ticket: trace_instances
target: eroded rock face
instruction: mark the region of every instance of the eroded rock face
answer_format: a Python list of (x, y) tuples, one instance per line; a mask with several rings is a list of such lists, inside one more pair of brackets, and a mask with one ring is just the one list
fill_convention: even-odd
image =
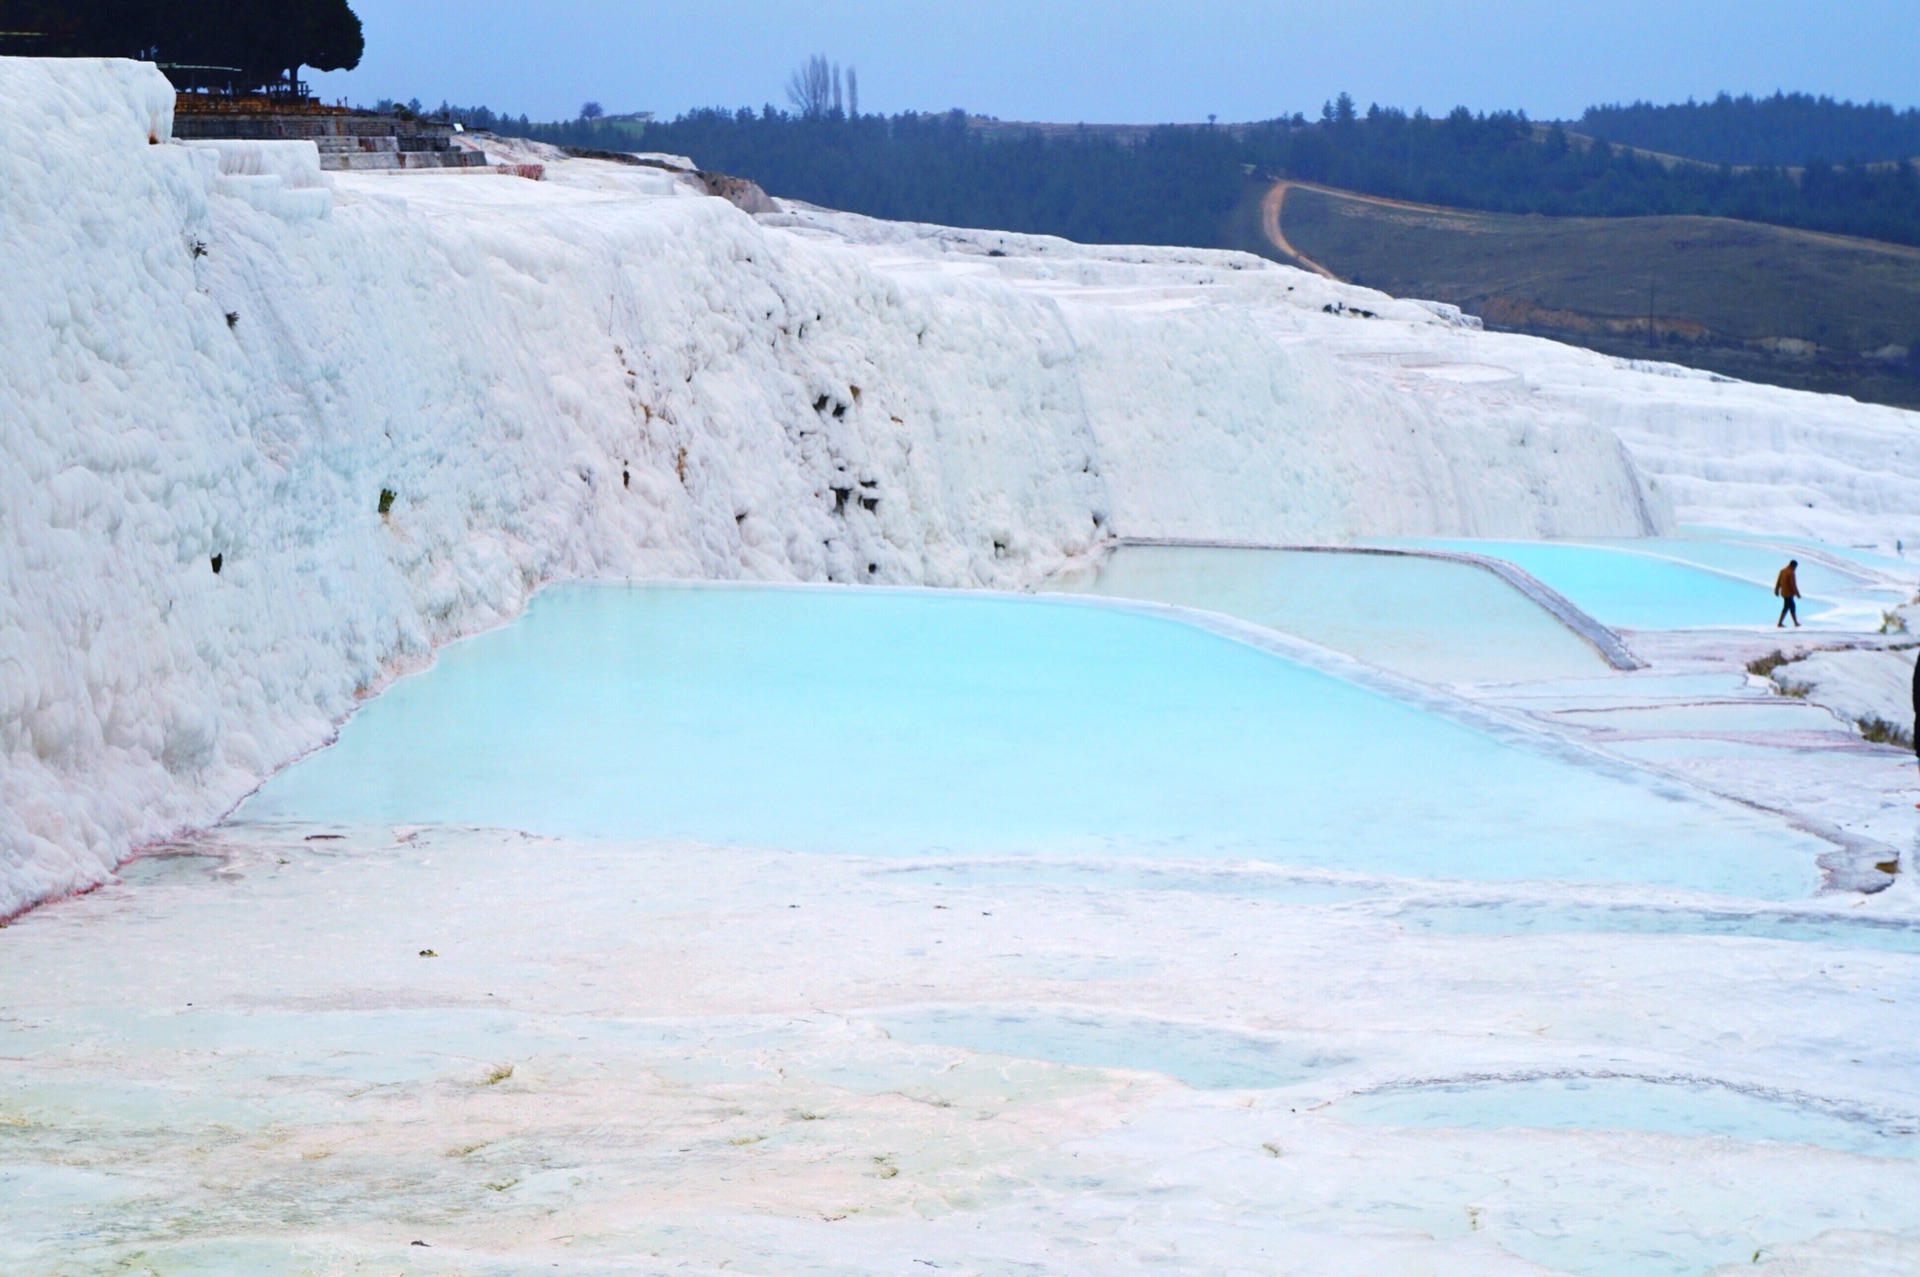
[(700, 171), (697, 177), (709, 194), (726, 200), (747, 214), (771, 213), (779, 211), (778, 207), (756, 183), (750, 180), (715, 172)]

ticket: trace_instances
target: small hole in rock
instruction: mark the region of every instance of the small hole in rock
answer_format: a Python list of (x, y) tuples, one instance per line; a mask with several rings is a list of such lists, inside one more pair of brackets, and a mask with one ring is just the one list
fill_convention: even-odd
[(221, 572), (223, 564), (223, 555), (219, 553), (214, 553), (210, 559), (211, 569), (213, 573), (217, 575)]

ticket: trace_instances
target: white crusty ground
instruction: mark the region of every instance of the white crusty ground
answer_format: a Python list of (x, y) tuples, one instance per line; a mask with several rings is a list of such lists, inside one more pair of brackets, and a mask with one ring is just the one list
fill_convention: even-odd
[(1850, 725), (1882, 724), (1908, 736), (1909, 745), (1915, 716), (1912, 698), (1915, 655), (1912, 645), (1884, 647), (1867, 646), (1829, 650), (1815, 650), (1771, 672), (1772, 681), (1787, 694), (1827, 708)]
[[(1203, 862), (1069, 866), (1060, 881), (995, 862), (907, 863), (675, 844), (595, 844), (453, 828), (348, 832), (231, 826), (134, 867), (127, 882), (29, 915), (0, 933), (0, 1012), (14, 1060), (0, 1081), (0, 1269), (42, 1277), (120, 1270), (184, 1275), (739, 1271), (761, 1273), (1157, 1273), (1700, 1274), (1712, 1269), (1833, 1274), (1907, 1271), (1920, 1235), (1920, 1161), (1773, 1142), (1628, 1130), (1482, 1130), (1359, 1124), (1340, 1105), (1352, 1092), (1423, 1079), (1614, 1075), (1698, 1081), (1912, 1124), (1920, 1107), (1911, 1027), (1920, 956), (1851, 945), (1727, 935), (1427, 930), (1419, 905), (1451, 898), (1461, 910), (1660, 901), (1664, 893), (1406, 882)], [(1066, 1065), (914, 1043), (880, 1026), (889, 1009), (957, 1005), (1009, 1011), (1056, 1008), (1085, 1021), (1156, 1019), (1178, 1032), (1259, 1032), (1309, 1066), (1303, 1081), (1264, 1090), (1194, 1090), (1161, 1073)], [(1314, 899), (1315, 884), (1354, 888), (1341, 906)], [(1855, 912), (1838, 900), (1808, 905), (1811, 920)]]

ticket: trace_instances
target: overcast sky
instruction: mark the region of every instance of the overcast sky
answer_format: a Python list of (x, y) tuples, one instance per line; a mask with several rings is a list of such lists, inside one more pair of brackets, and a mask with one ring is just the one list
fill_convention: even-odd
[(1098, 3), (1093, 0), (984, 0), (937, 4), (818, 0), (803, 4), (721, 0), (351, 0), (367, 31), (367, 54), (357, 71), (311, 77), (321, 96), (369, 103), (381, 97), (479, 105), (545, 118), (571, 117), (587, 98), (611, 111), (648, 110), (670, 115), (694, 106), (784, 104), (783, 86), (794, 65), (815, 52), (857, 67), (864, 111), (963, 108), (1008, 119), (1137, 122), (1264, 119), (1298, 110), (1310, 114), (1344, 88), (1361, 101), (1428, 109), (1520, 107), (1536, 118), (1571, 118), (1592, 103), (1794, 89), (1908, 106), (1920, 104), (1920, 0), (1317, 0), (1194, 0), (1188, 3)]

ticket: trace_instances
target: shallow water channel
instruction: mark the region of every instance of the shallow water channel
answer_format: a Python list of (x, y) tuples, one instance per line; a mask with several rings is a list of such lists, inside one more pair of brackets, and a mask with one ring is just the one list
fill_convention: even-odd
[(1708, 1137), (1811, 1145), (1849, 1153), (1908, 1158), (1920, 1156), (1920, 1136), (1910, 1119), (1888, 1119), (1863, 1111), (1792, 1096), (1755, 1092), (1695, 1079), (1578, 1077), (1493, 1079), (1399, 1086), (1350, 1097), (1332, 1105), (1333, 1114), (1349, 1121), (1417, 1127), (1452, 1127), (1489, 1130), (1523, 1128), (1645, 1131), (1687, 1137)]

